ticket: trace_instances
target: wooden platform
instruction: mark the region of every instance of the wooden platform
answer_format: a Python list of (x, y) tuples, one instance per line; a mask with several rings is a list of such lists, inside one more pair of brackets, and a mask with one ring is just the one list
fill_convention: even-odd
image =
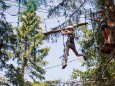
[(103, 54), (111, 54), (111, 53), (115, 48), (115, 44), (108, 43), (104, 43), (104, 44), (101, 49), (100, 52)]

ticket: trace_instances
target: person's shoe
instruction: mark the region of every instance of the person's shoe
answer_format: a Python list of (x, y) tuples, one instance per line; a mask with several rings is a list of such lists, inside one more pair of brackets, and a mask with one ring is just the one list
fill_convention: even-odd
[(62, 70), (63, 68), (64, 70), (67, 65), (66, 64), (62, 66)]
[(83, 57), (86, 62), (88, 58), (85, 54)]

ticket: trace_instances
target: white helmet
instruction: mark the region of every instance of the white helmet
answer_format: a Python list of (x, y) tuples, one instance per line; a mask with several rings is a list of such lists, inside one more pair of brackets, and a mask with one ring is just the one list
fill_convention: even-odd
[(67, 26), (66, 29), (73, 29), (73, 26), (71, 25), (69, 26)]

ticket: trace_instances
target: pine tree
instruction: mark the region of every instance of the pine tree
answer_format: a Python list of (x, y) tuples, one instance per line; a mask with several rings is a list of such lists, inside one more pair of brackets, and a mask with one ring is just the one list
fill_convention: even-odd
[(49, 48), (45, 47), (45, 48), (40, 47), (43, 45), (44, 34), (43, 36), (42, 28), (38, 25), (42, 22), (40, 22), (40, 18), (37, 16), (36, 15), (34, 9), (34, 2), (31, 0), (30, 1), (29, 3), (28, 1), (27, 7), (28, 9), (23, 13), (22, 14), (20, 18), (21, 23), (22, 21), (22, 25), (18, 30), (18, 42), (17, 49), (15, 53), (15, 60), (13, 61), (17, 61), (17, 66), (13, 66), (16, 64), (12, 64), (8, 67), (10, 67), (6, 74), (9, 79), (13, 84), (17, 85), (24, 86), (25, 77), (25, 73), (27, 73), (29, 77), (33, 79), (34, 81), (39, 82), (39, 80), (46, 79), (44, 78), (45, 70), (44, 71), (43, 66), (48, 62), (44, 61), (44, 57), (48, 54)]
[[(44, 61), (43, 62), (43, 58), (47, 55), (49, 48), (42, 48), (41, 45), (43, 44), (42, 42), (44, 38), (42, 30), (39, 25), (41, 22), (40, 23), (40, 19), (34, 12), (34, 7), (33, 3), (30, 5), (28, 1), (28, 3), (30, 6), (28, 8), (32, 8), (31, 10), (27, 10), (20, 18), (22, 25), (19, 29), (18, 33), (18, 37), (17, 39), (17, 34), (13, 35), (15, 34), (12, 32), (16, 32), (13, 30), (17, 28), (11, 28), (11, 26), (6, 20), (3, 12), (1, 13), (0, 14), (1, 19), (0, 22), (0, 67), (1, 71), (4, 67), (6, 70), (5, 75), (8, 79), (11, 84), (12, 82), (12, 85), (18, 85), (23, 86), (24, 84), (24, 74), (27, 73), (34, 81), (38, 81), (44, 79), (43, 74), (44, 76), (45, 71), (42, 67), (48, 62)], [(8, 7), (3, 0), (1, 0), (0, 3), (0, 4), (2, 8), (1, 10), (3, 11)], [(18, 38), (19, 42), (17, 42), (17, 40)], [(30, 4), (31, 2), (34, 0), (31, 0)], [(33, 58), (37, 57), (36, 58), (36, 59)], [(36, 62), (33, 61), (35, 60)], [(24, 71), (27, 70), (26, 72)], [(37, 78), (38, 80), (35, 79)]]
[[(5, 16), (4, 11), (8, 8), (10, 7), (5, 4), (4, 0), (0, 0), (0, 8), (1, 6), (0, 11), (1, 11), (0, 14), (0, 70), (7, 69), (5, 70), (9, 69), (9, 60), (12, 60), (10, 59), (15, 57), (14, 56), (13, 52), (15, 51), (16, 45), (16, 37), (13, 32), (13, 27), (12, 29), (11, 24), (8, 23)], [(8, 84), (9, 81), (7, 81), (7, 84)], [(6, 84), (6, 83), (2, 83), (5, 84)], [(5, 79), (5, 76), (4, 77)]]
[[(12, 53), (15, 49), (16, 38), (14, 34), (13, 33), (13, 28), (11, 28), (11, 24), (8, 23), (5, 17), (4, 10), (6, 10), (7, 6), (8, 7), (3, 0), (1, 0), (0, 3), (0, 4), (2, 8), (0, 10), (1, 10), (0, 17), (0, 68), (2, 71), (2, 68), (7, 67), (7, 62), (10, 58), (9, 54), (10, 56)], [(12, 51), (12, 52), (8, 52), (11, 51)]]

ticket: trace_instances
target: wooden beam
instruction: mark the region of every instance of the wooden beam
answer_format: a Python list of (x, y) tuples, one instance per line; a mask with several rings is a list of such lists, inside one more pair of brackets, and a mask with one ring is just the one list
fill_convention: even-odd
[[(60, 32), (62, 29), (58, 29), (60, 30), (54, 30), (47, 32), (44, 33), (44, 35), (48, 35), (54, 33)], [(87, 22), (85, 23), (78, 24), (73, 26), (73, 28), (77, 27), (88, 24)]]

